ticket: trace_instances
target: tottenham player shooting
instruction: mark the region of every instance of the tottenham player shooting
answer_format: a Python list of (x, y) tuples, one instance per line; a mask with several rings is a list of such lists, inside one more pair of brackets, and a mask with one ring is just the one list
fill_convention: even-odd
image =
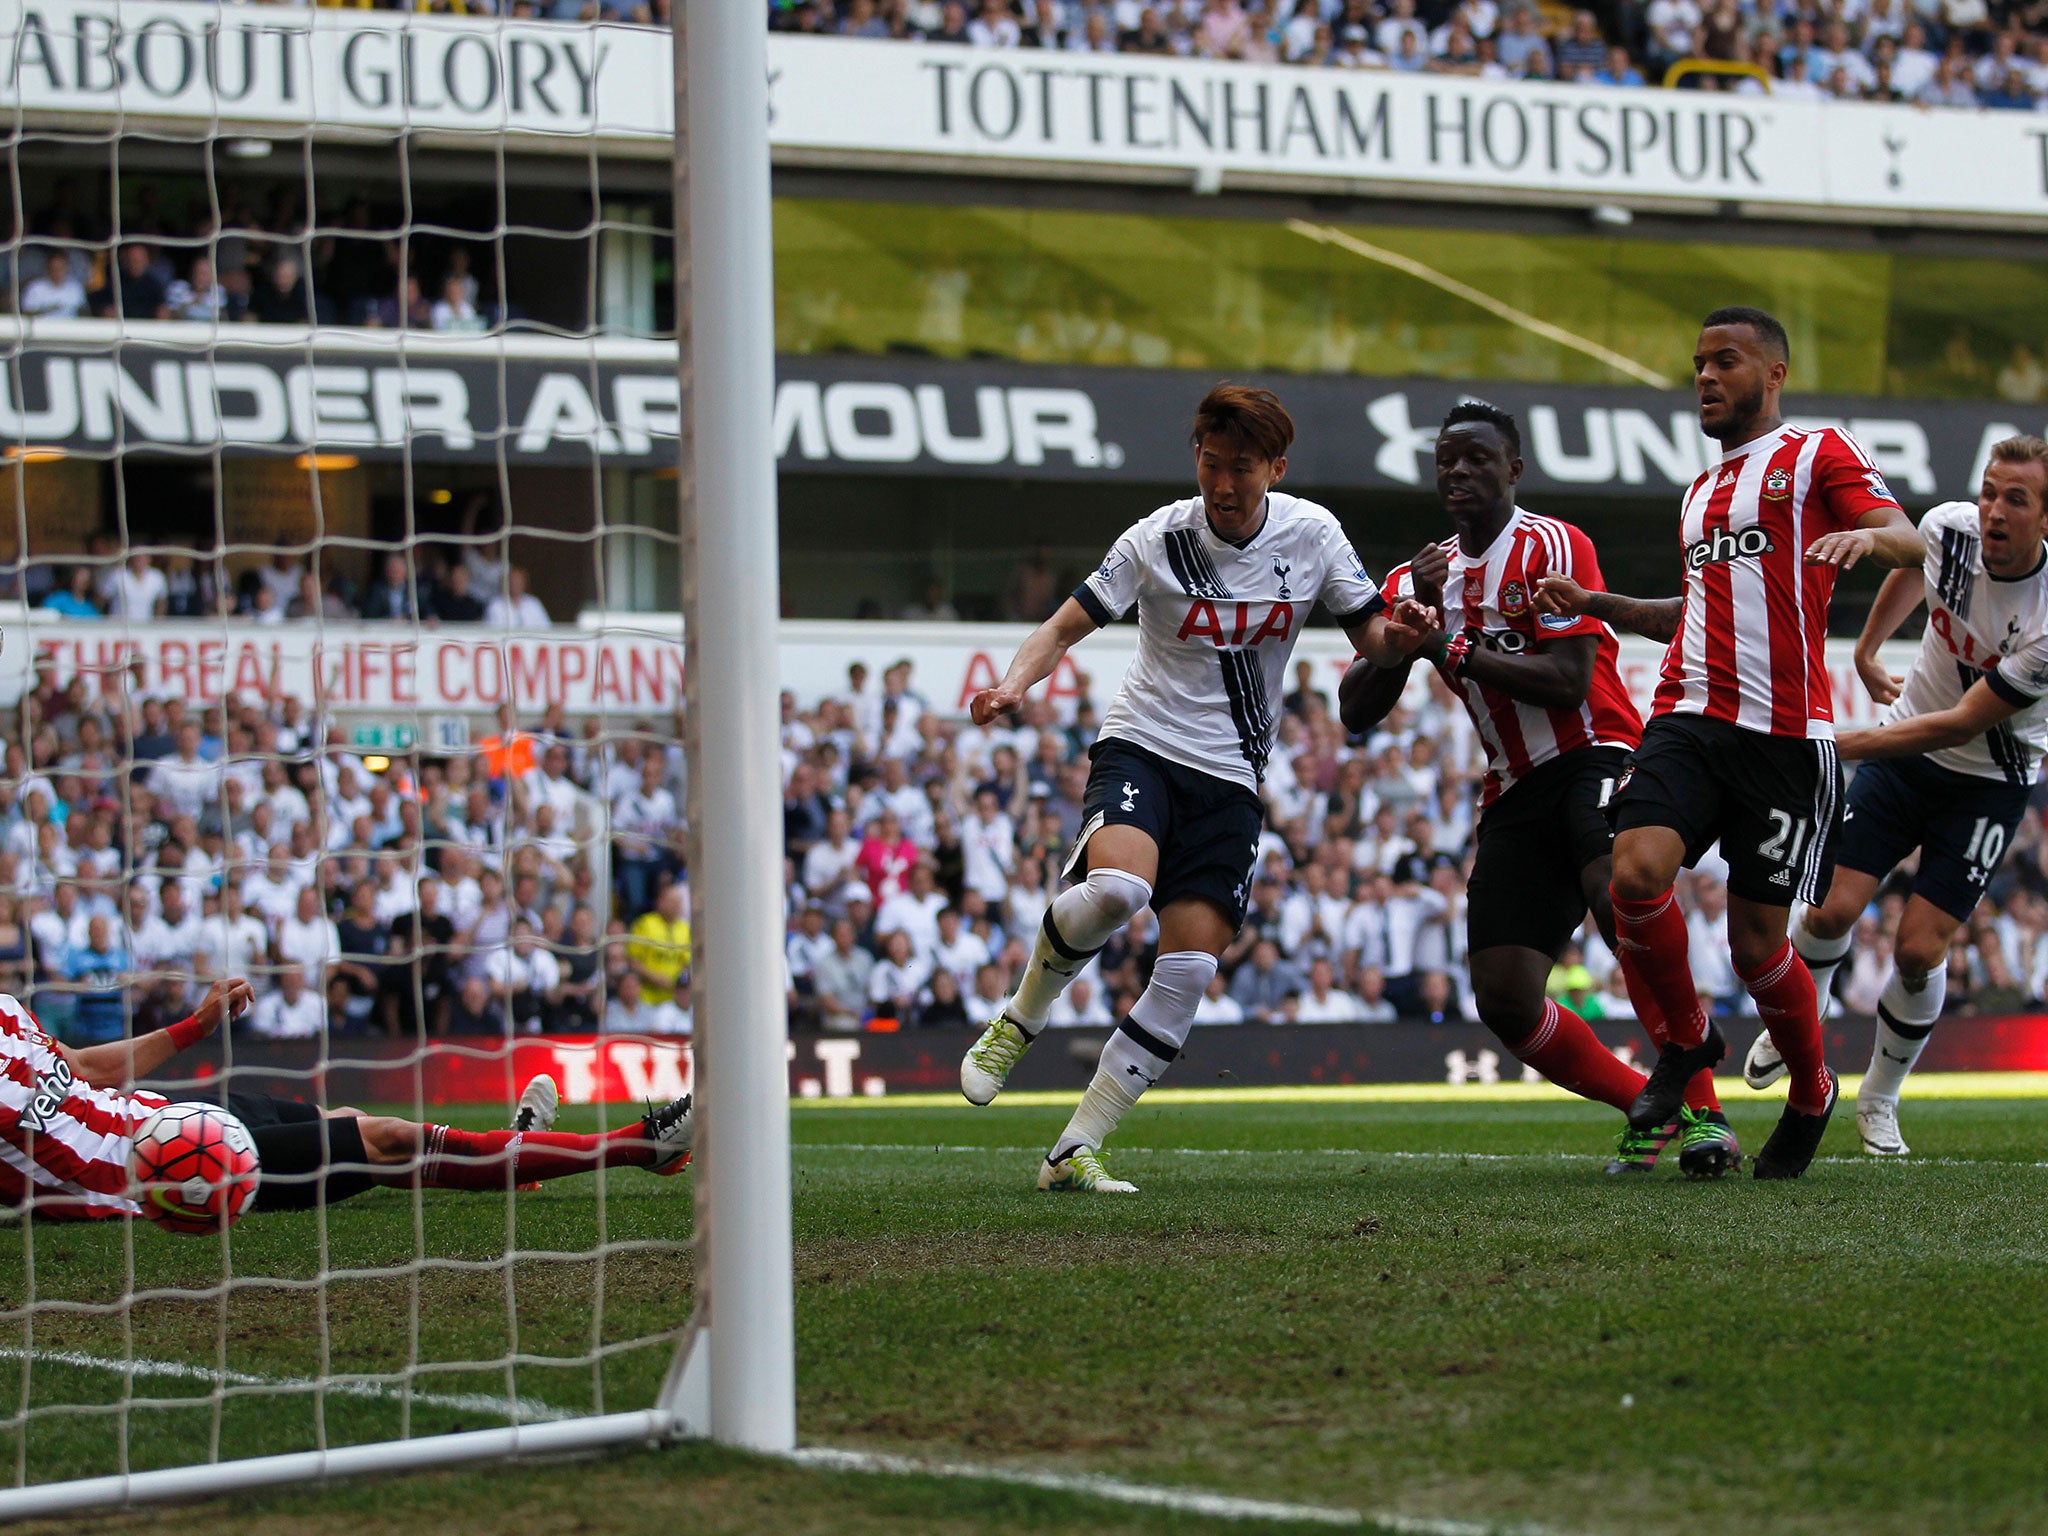
[(1161, 508), (1120, 536), (1097, 571), (1023, 644), (999, 686), (976, 693), (969, 708), (978, 725), (1016, 708), (1076, 642), (1136, 607), (1140, 632), (1136, 658), (1103, 719), (1084, 799), (1085, 817), (1063, 874), (1071, 883), (1050, 905), (1015, 993), (962, 1060), (961, 1091), (975, 1105), (990, 1103), (1043, 1026), (1049, 1006), (1112, 935), (1149, 903), (1159, 921), (1158, 957), (1148, 986), (1105, 1046), (1094, 1079), (1038, 1174), (1039, 1189), (1134, 1193), (1134, 1185), (1105, 1174), (1100, 1155), (1104, 1139), (1178, 1055), (1218, 960), (1243, 921), (1264, 818), (1258, 789), (1272, 748), (1286, 669), (1303, 622), (1318, 601), (1333, 613), (1360, 652), (1392, 666), (1434, 620), (1412, 599), (1390, 611), (1329, 510), (1273, 489), (1283, 477), (1294, 423), (1271, 392), (1224, 384), (1202, 399), (1191, 430), (1199, 495)]
[[(1856, 1105), (1862, 1150), (1876, 1157), (1908, 1154), (1896, 1120), (1899, 1094), (1943, 1008), (1950, 943), (1983, 896), (2023, 816), (2048, 739), (2048, 548), (2044, 548), (2044, 498), (2048, 498), (2048, 441), (2017, 436), (1994, 445), (1976, 503), (1956, 501), (1930, 510), (1918, 526), (1925, 556), (1920, 570), (1899, 569), (1887, 577), (1856, 645), (1856, 666), (1868, 692), (1888, 710), (1878, 728), (1843, 732), (1837, 746), (1843, 759), (1868, 759), (1850, 782), (1837, 870), (1824, 902), (1794, 914), (1791, 936), (1825, 1001), (1836, 968), (1850, 951), (1853, 926), (1886, 877), (1917, 847), (1919, 856), (1894, 943), (1892, 971), (1878, 1005), (1877, 1037)], [(1929, 620), (1906, 678), (1892, 678), (1876, 652), (1924, 596)], [(1767, 1033), (1759, 1035), (1745, 1064), (1745, 1079), (1759, 1089), (1783, 1073), (1783, 1062)]]

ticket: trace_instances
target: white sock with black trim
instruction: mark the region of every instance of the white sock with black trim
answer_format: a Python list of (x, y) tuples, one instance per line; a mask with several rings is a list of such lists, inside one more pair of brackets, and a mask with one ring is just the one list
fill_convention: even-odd
[(1905, 1080), (1917, 1062), (1942, 1009), (1946, 990), (1946, 967), (1939, 966), (1929, 973), (1918, 990), (1911, 989), (1895, 963), (1886, 988), (1880, 999), (1872, 1058), (1858, 1095), (1859, 1102), (1897, 1102)]
[(1822, 1019), (1831, 1013), (1831, 983), (1838, 966), (1849, 954), (1853, 946), (1853, 931), (1833, 939), (1823, 938), (1813, 933), (1806, 923), (1811, 908), (1802, 905), (1795, 910), (1789, 926), (1789, 937), (1794, 949), (1812, 974)]
[(1122, 870), (1103, 868), (1090, 871), (1085, 880), (1061, 893), (1048, 907), (1028, 962), (1005, 1011), (1027, 1036), (1036, 1036), (1051, 1005), (1115, 932), (1149, 903), (1152, 892), (1149, 882)]
[(1096, 1073), (1068, 1125), (1055, 1144), (1047, 1162), (1056, 1163), (1082, 1145), (1098, 1149), (1147, 1087), (1157, 1082), (1177, 1056), (1193, 1024), (1196, 1009), (1217, 967), (1217, 957), (1198, 950), (1160, 955), (1147, 988), (1103, 1047)]

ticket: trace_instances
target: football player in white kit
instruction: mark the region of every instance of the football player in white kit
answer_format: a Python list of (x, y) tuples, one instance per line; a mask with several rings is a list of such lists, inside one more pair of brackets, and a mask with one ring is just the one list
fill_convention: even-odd
[[(1823, 904), (1796, 912), (1790, 936), (1825, 1002), (1835, 969), (1850, 951), (1852, 929), (1886, 877), (1917, 846), (1919, 861), (1896, 937), (1892, 972), (1878, 1006), (1877, 1037), (1856, 1105), (1862, 1150), (1876, 1157), (1908, 1154), (1896, 1120), (1900, 1090), (1943, 1009), (1950, 943), (1984, 894), (2023, 815), (2048, 738), (2048, 549), (2044, 549), (2044, 499), (2048, 499), (2048, 441), (2017, 436), (1993, 445), (1976, 504), (1959, 501), (1935, 507), (1920, 521), (1924, 563), (1888, 575), (1856, 645), (1857, 670), (1873, 699), (1889, 708), (1878, 727), (1839, 734), (1839, 756), (1867, 760), (1850, 783), (1838, 865)], [(1891, 678), (1876, 652), (1924, 596), (1929, 615), (1918, 653), (1905, 679)], [(1761, 1032), (1745, 1063), (1746, 1082), (1764, 1088), (1784, 1071), (1768, 1032)]]
[(1149, 984), (1104, 1048), (1092, 1083), (1038, 1173), (1038, 1189), (1133, 1193), (1136, 1187), (1103, 1171), (1102, 1143), (1143, 1091), (1163, 1075), (1185, 1041), (1218, 959), (1243, 921), (1263, 820), (1258, 788), (1272, 747), (1286, 670), (1303, 623), (1320, 600), (1366, 656), (1391, 666), (1417, 643), (1435, 615), (1410, 599), (1389, 610), (1334, 516), (1321, 506), (1277, 491), (1295, 429), (1279, 400), (1266, 390), (1222, 384), (1202, 399), (1191, 429), (1199, 494), (1159, 509), (1119, 537), (1100, 566), (1022, 646), (999, 685), (975, 694), (969, 710), (978, 725), (1016, 708), (1077, 641), (1136, 607), (1141, 631), (1136, 658), (1102, 721), (1084, 801), (1086, 814), (1063, 873), (1072, 883), (1051, 903), (1016, 991), (961, 1063), (962, 1093), (976, 1105), (989, 1103), (1042, 1028), (1050, 1005), (1115, 932), (1149, 904), (1159, 919), (1158, 957)]

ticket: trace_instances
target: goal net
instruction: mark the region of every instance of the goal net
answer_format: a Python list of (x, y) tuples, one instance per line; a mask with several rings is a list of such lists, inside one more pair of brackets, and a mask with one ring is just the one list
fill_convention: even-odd
[(199, 6), (175, 0), (5, 0), (8, 219), (0, 260), (0, 720), (0, 988), (104, 1078), (107, 1050), (186, 1017), (216, 979), (248, 977), (255, 1007), (212, 1037), (138, 1073), (146, 1091), (280, 1119), (363, 1111), (321, 1178), (278, 1165), (249, 1217), (218, 1236), (175, 1236), (142, 1220), (104, 1169), (119, 1156), (119, 1103), (55, 1079), (21, 1027), (0, 1043), (0, 1188), (11, 1191), (0, 1248), (0, 1515), (365, 1468), (655, 1438), (674, 1427), (695, 1284), (691, 1177), (653, 1178), (637, 1158), (594, 1151), (572, 1175), (507, 1138), (528, 1083), (551, 1078), (561, 1099), (554, 1133), (637, 1138), (640, 1119), (696, 1086), (691, 1029), (706, 979), (694, 950), (689, 799), (726, 792), (686, 754), (671, 181), (671, 35), (643, 5), (606, 24), (539, 18)]

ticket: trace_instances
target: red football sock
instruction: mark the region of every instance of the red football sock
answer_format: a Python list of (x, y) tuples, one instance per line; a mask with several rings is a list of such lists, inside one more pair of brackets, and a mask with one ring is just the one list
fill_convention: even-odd
[(1647, 1082), (1644, 1074), (1620, 1060), (1599, 1041), (1585, 1021), (1573, 1011), (1546, 1000), (1542, 1023), (1527, 1039), (1511, 1048), (1516, 1056), (1558, 1086), (1586, 1098), (1626, 1111)]
[(1788, 941), (1755, 973), (1739, 973), (1789, 1071), (1789, 1104), (1803, 1113), (1816, 1114), (1825, 1106), (1829, 1089), (1815, 987), (1811, 975)]
[(1625, 899), (1610, 889), (1617, 939), (1617, 956), (1631, 995), (1646, 995), (1662, 1018), (1669, 1039), (1683, 1046), (1697, 1045), (1706, 1035), (1707, 1021), (1701, 1009), (1689, 963), (1689, 943), (1686, 923), (1673, 892), (1669, 889), (1653, 900), (1638, 902)]
[(645, 1166), (653, 1162), (655, 1151), (637, 1122), (603, 1134), (501, 1131), (472, 1132), (441, 1125), (426, 1125), (419, 1181), (426, 1187), (477, 1190), (504, 1189), (508, 1182), (542, 1181), (590, 1171), (599, 1166)]

